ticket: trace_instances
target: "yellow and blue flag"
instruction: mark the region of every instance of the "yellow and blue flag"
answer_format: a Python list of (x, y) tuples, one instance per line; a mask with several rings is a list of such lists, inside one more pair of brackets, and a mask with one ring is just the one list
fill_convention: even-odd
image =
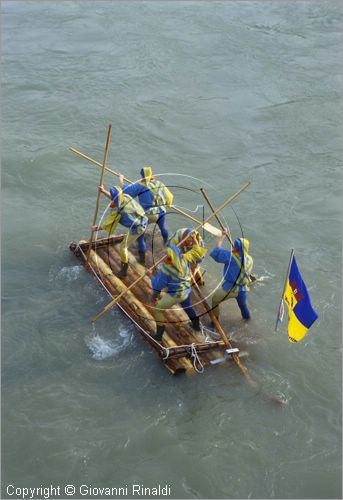
[(295, 257), (293, 255), (292, 259), (286, 287), (283, 298), (288, 307), (289, 318), (288, 329), (288, 340), (293, 343), (299, 342), (304, 337), (308, 330), (318, 317), (318, 315), (312, 306), (308, 291), (298, 269)]

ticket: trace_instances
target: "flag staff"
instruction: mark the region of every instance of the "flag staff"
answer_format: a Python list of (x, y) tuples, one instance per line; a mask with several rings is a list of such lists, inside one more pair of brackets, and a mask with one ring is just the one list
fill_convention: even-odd
[(286, 275), (282, 295), (280, 301), (275, 328), (275, 333), (277, 330), (278, 325), (280, 318), (280, 311), (282, 304), (284, 295), (286, 290), (291, 264), (293, 258), (294, 252), (294, 248), (293, 250), (292, 248)]

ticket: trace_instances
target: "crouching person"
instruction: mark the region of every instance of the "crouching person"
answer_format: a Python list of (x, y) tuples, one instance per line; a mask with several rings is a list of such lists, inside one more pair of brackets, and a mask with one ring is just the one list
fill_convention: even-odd
[[(194, 234), (189, 237), (193, 239), (193, 249), (184, 254), (181, 253), (178, 247), (170, 244), (167, 249), (167, 256), (164, 260), (161, 267), (156, 275), (152, 277), (153, 301), (156, 301), (155, 310), (155, 317), (157, 328), (154, 336), (155, 340), (161, 341), (165, 328), (165, 322), (164, 313), (175, 304), (180, 304), (185, 311), (191, 321), (193, 330), (200, 331), (200, 323), (199, 318), (192, 307), (190, 298), (192, 282), (191, 271), (191, 264), (204, 257), (207, 250), (199, 245)], [(160, 294), (163, 289), (166, 293), (161, 298)]]
[[(204, 247), (204, 242), (199, 232), (197, 231), (192, 232), (192, 228), (181, 228), (174, 233), (171, 237), (168, 243), (172, 245), (177, 245), (182, 242), (179, 248), (183, 255), (193, 249), (194, 244), (199, 246)], [(191, 264), (191, 270), (194, 278), (199, 285), (204, 286), (204, 281), (203, 276), (200, 267), (200, 265), (203, 259), (200, 258), (195, 260)], [(188, 235), (192, 235), (189, 238)]]
[(119, 186), (112, 186), (109, 192), (105, 190), (102, 184), (98, 190), (113, 202), (109, 205), (112, 209), (108, 218), (99, 226), (94, 226), (92, 230), (105, 230), (110, 235), (114, 233), (118, 223), (129, 229), (120, 246), (121, 269), (116, 275), (121, 278), (127, 276), (128, 265), (129, 261), (128, 252), (128, 247), (137, 240), (139, 252), (139, 261), (144, 264), (145, 260), (146, 244), (144, 239), (144, 235), (148, 222), (143, 209), (137, 201), (133, 199), (127, 194), (123, 193)]

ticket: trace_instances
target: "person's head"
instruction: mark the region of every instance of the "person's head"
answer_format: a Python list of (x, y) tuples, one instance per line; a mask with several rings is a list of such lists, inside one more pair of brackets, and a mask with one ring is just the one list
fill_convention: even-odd
[(186, 228), (181, 231), (180, 236), (180, 241), (184, 240), (185, 237), (186, 239), (187, 240), (183, 241), (182, 246), (187, 247), (191, 247), (196, 244), (200, 244), (201, 239), (199, 234), (198, 231), (195, 231), (191, 228)]
[(123, 194), (122, 190), (120, 186), (112, 186), (110, 189), (110, 193), (112, 200), (113, 206), (117, 206), (117, 207), (121, 206), (123, 199)]
[(151, 167), (150, 166), (146, 166), (141, 169), (140, 173), (143, 180), (145, 179), (147, 183), (148, 182), (149, 182), (153, 175), (153, 172)]
[(248, 254), (248, 252), (250, 244), (249, 240), (245, 238), (239, 238), (234, 241), (234, 250), (239, 251), (240, 254)]

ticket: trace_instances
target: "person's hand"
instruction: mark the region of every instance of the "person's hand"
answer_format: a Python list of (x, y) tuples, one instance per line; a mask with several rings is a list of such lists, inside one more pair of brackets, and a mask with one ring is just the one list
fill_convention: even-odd
[(228, 230), (226, 229), (221, 231), (222, 235), (222, 238), (225, 238), (228, 234)]
[(92, 225), (91, 227), (93, 232), (95, 232), (99, 230), (99, 226), (95, 225)]
[(106, 192), (105, 191), (104, 185), (102, 184), (98, 186), (98, 190), (102, 193)]
[(119, 174), (119, 180), (121, 185), (125, 184), (124, 183), (124, 175), (123, 174)]

